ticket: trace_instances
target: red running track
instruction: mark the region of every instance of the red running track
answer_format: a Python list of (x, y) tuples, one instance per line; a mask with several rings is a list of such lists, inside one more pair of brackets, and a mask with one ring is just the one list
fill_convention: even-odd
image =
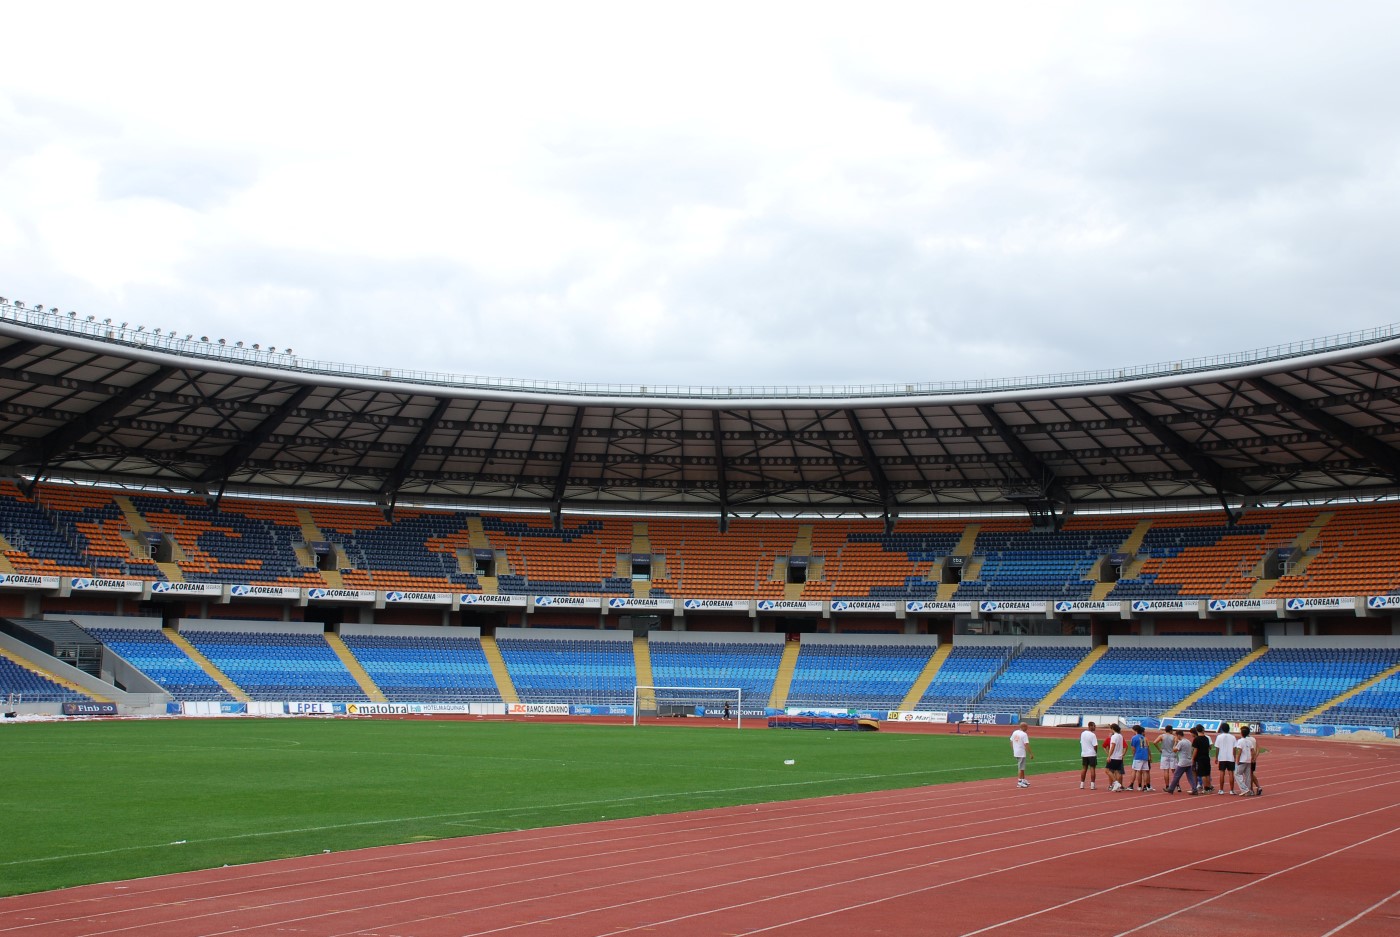
[(1400, 747), (1269, 739), (1264, 798), (1079, 791), (1076, 774), (1041, 775), (1024, 791), (1011, 780), (976, 782), (386, 847), (0, 899), (0, 937), (287, 935), (303, 937), (465, 937), (469, 935), (841, 935), (1123, 935), (1139, 933), (1217, 933), (1240, 937), (1394, 937), (1400, 923)]

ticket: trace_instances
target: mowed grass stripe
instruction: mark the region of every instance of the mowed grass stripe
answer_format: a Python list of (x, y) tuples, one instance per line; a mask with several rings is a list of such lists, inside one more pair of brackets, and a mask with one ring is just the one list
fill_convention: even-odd
[[(756, 803), (1010, 776), (1009, 743), (1002, 737), (796, 731), (737, 731), (716, 727), (401, 720), (229, 719), (13, 724), (0, 731), (0, 760), (9, 781), (0, 790), (7, 844), (0, 862), (0, 895), (386, 844)], [(1062, 769), (1072, 762), (1072, 741), (1038, 739), (1036, 771)]]

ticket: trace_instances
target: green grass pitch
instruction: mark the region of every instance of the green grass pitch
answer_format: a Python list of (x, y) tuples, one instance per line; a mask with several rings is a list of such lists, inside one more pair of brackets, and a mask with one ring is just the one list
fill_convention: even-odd
[[(1006, 728), (982, 736), (777, 730), (739, 731), (717, 727), (397, 720), (229, 719), (25, 723), (0, 729), (0, 810), (6, 832), (0, 863), (0, 895), (16, 894), (73, 885), (362, 847), (747, 804), (1013, 775)], [(1035, 771), (1063, 770), (1075, 763), (1072, 740), (1036, 739)]]

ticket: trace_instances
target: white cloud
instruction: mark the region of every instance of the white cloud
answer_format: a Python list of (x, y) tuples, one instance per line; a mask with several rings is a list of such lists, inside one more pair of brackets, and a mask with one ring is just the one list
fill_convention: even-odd
[(5, 294), (183, 331), (291, 345), (308, 357), (396, 367), (549, 379), (692, 384), (852, 383), (1017, 375), (1230, 351), (1389, 321), (1400, 289), (1389, 255), (1398, 230), (1400, 137), (1390, 103), (1400, 70), (1391, 48), (1400, 12), (1388, 3), (1354, 3), (1345, 18), (1312, 4), (872, 4), (754, 4), (528, 3), (375, 6), (127, 4), (4, 7), (7, 67), (0, 75), (0, 246)]

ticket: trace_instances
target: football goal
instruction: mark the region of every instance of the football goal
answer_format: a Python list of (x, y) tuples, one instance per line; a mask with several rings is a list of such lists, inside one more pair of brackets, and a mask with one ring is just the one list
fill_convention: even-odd
[(636, 685), (633, 691), (633, 724), (637, 725), (644, 721), (673, 718), (701, 717), (730, 721), (736, 729), (742, 727), (743, 693), (741, 688), (727, 687), (656, 686)]

